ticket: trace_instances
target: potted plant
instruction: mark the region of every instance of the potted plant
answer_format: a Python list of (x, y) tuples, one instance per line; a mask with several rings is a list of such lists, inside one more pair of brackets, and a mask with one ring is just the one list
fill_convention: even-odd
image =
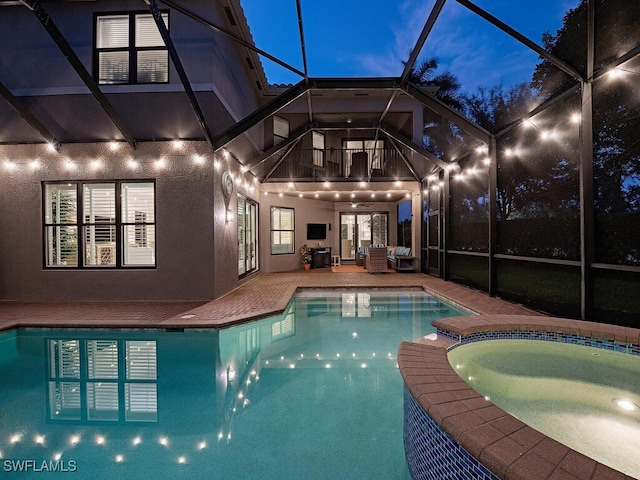
[(300, 253), (302, 257), (302, 263), (304, 266), (305, 270), (309, 270), (310, 268), (311, 263), (312, 259), (312, 249), (306, 244), (304, 244), (300, 249)]

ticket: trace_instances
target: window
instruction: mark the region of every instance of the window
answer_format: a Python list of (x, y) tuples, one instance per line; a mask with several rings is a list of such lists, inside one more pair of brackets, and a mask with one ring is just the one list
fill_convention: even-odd
[(271, 207), (271, 254), (290, 254), (294, 253), (294, 209), (281, 207)]
[(325, 143), (325, 135), (321, 133), (314, 131), (312, 135), (313, 151), (313, 165), (321, 168), (324, 167)]
[(278, 144), (288, 138), (290, 133), (288, 120), (278, 117), (274, 117), (274, 122), (273, 126), (274, 132), (274, 145)]
[(48, 183), (44, 185), (44, 205), (45, 266), (50, 267), (130, 267), (155, 266), (155, 183), (146, 181), (138, 182), (113, 181), (109, 182), (80, 182)]
[[(135, 14), (101, 15), (96, 17), (95, 53), (94, 76), (100, 84), (168, 83), (169, 61), (168, 52), (155, 22), (151, 14), (133, 13)], [(162, 13), (164, 24), (169, 28), (169, 13)]]

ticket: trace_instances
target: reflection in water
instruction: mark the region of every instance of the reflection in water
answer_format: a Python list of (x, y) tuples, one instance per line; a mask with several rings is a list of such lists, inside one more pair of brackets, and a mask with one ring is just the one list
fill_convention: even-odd
[(27, 330), (0, 335), (0, 468), (26, 476), (38, 473), (34, 465), (56, 461), (58, 475), (73, 461), (78, 475), (85, 477), (236, 478), (407, 478), (402, 441), (402, 389), (395, 356), (400, 341), (414, 339), (434, 331), (429, 322), (438, 317), (465, 314), (417, 291), (400, 292), (374, 291), (363, 292), (310, 291), (294, 299), (284, 314), (223, 330), (192, 330), (181, 332), (150, 330)]
[(148, 421), (155, 422), (157, 418), (157, 381), (156, 341), (123, 340), (61, 339), (48, 338), (46, 346), (48, 350), (47, 355), (49, 420), (126, 421)]

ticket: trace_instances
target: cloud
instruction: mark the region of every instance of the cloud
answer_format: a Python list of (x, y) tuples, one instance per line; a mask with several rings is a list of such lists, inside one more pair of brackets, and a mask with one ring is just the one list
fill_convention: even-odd
[[(439, 72), (447, 71), (457, 76), (464, 91), (473, 92), (480, 86), (491, 87), (502, 83), (507, 88), (516, 83), (529, 81), (538, 60), (537, 54), (456, 2), (447, 2), (444, 7), (418, 58), (436, 58), (440, 64)], [(367, 76), (398, 76), (403, 69), (402, 62), (407, 60), (432, 10), (434, 1), (403, 0), (397, 3), (396, 15), (390, 19), (392, 36), (387, 42), (389, 48), (364, 52), (353, 60)], [(562, 15), (570, 8), (575, 7), (577, 0), (547, 0), (539, 8), (545, 10), (544, 18), (537, 18), (537, 24), (532, 32), (546, 29), (554, 32), (561, 24)], [(505, 15), (505, 9), (514, 7), (512, 2), (495, 1), (489, 9), (499, 17)], [(523, 7), (513, 18), (527, 18), (532, 12)]]

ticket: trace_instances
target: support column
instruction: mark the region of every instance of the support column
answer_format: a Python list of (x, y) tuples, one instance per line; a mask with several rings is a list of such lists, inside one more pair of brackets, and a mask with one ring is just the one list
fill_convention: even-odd
[(488, 260), (489, 290), (489, 295), (494, 297), (497, 293), (497, 275), (495, 254), (497, 250), (497, 149), (495, 136), (493, 136), (488, 147), (488, 159), (490, 160), (488, 177), (489, 225), (489, 256)]
[(441, 190), (442, 198), (441, 232), (440, 242), (441, 240), (441, 277), (448, 282), (449, 278), (449, 272), (447, 255), (450, 218), (450, 168), (445, 168), (443, 172), (443, 179), (444, 185)]
[(593, 317), (593, 302), (594, 292), (591, 265), (594, 260), (594, 192), (593, 169), (593, 80), (595, 47), (594, 43), (595, 21), (595, 0), (588, 0), (587, 57), (587, 80), (581, 83), (581, 100), (580, 149), (580, 208), (581, 262), (581, 319), (586, 320)]

